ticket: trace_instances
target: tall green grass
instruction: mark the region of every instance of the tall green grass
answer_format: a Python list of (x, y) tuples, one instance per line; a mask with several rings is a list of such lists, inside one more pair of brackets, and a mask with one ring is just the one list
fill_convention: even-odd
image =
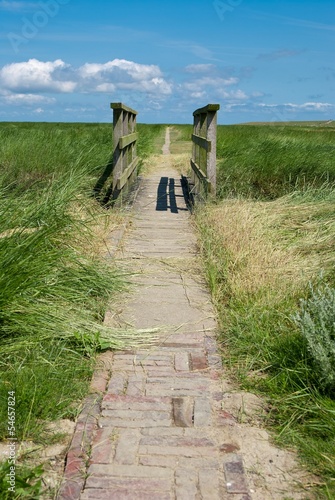
[[(59, 124), (1, 123), (0, 128), (0, 439), (8, 438), (7, 400), (9, 391), (14, 391), (16, 399), (15, 437), (20, 441), (48, 442), (50, 435), (46, 430), (46, 422), (62, 418), (74, 419), (80, 410), (80, 403), (87, 390), (94, 366), (94, 356), (100, 349), (124, 347), (130, 341), (129, 334), (107, 328), (102, 323), (107, 306), (113, 303), (113, 298), (125, 285), (125, 278), (110, 259), (103, 259), (99, 250), (103, 243), (94, 241), (105, 234), (108, 221), (117, 223), (123, 214), (104, 210), (92, 197), (93, 187), (112, 155), (112, 126), (107, 124)], [(145, 127), (139, 143), (139, 152), (142, 158), (150, 154), (158, 131)]]
[[(224, 362), (231, 368), (243, 387), (263, 394), (269, 401), (268, 424), (277, 431), (277, 442), (289, 446), (295, 446), (304, 462), (311, 471), (320, 475), (321, 485), (315, 493), (318, 498), (335, 498), (335, 406), (333, 353), (335, 349), (333, 328), (334, 318), (335, 256), (334, 252), (335, 222), (334, 212), (335, 192), (334, 131), (318, 127), (251, 125), (219, 127), (218, 146), (218, 185), (219, 199), (213, 204), (200, 208), (196, 214), (208, 279), (221, 321), (221, 343), (224, 350)], [(319, 367), (321, 359), (327, 359), (328, 366)]]
[(335, 166), (334, 162), (335, 148), (334, 142), (335, 132), (332, 128), (259, 125), (235, 126), (219, 126), (217, 140), (218, 176), (218, 193), (221, 198), (228, 196), (246, 196), (264, 199), (272, 199), (290, 192), (312, 186), (319, 188), (326, 182), (335, 183)]
[(138, 124), (137, 127), (139, 135), (139, 139), (137, 149), (138, 155), (143, 159), (147, 158), (153, 154), (157, 154), (161, 153), (161, 148), (165, 141), (165, 133), (166, 125), (160, 124), (155, 124), (151, 125), (145, 124)]

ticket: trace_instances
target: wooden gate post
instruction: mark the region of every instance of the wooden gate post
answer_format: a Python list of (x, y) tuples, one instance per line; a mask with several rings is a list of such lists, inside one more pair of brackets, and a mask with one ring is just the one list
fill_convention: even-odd
[(211, 185), (211, 193), (215, 198), (216, 192), (216, 147), (217, 125), (217, 110), (213, 111), (207, 111), (207, 140), (211, 142), (211, 147), (207, 155), (207, 176)]
[(220, 104), (208, 104), (207, 106), (195, 110), (193, 114), (194, 120), (192, 139), (193, 145), (192, 150), (191, 167), (193, 172), (194, 182), (194, 188), (192, 188), (192, 194), (196, 197), (205, 199), (209, 192), (214, 198), (216, 194), (216, 146), (217, 124), (217, 112), (220, 108)]
[(123, 170), (123, 152), (119, 145), (120, 139), (123, 135), (123, 120), (124, 120), (122, 107), (114, 107), (114, 102), (110, 105), (113, 109), (113, 175), (112, 188), (114, 193), (116, 189), (117, 181), (121, 175)]
[[(112, 192), (112, 196), (114, 200), (128, 190), (130, 185), (136, 176), (136, 170), (140, 160), (137, 156), (137, 145), (138, 135), (136, 131), (136, 118), (137, 112), (121, 103), (110, 103), (113, 110), (113, 169)], [(122, 202), (122, 195), (120, 201)]]

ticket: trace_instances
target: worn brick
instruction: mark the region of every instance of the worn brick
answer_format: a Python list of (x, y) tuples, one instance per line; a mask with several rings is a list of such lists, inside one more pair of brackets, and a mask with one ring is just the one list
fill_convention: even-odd
[(108, 380), (109, 380), (109, 372), (106, 370), (100, 371), (95, 372), (93, 375), (90, 385), (90, 390), (94, 392), (99, 392), (104, 393), (106, 389)]
[(203, 349), (201, 345), (202, 344), (195, 344), (181, 345), (177, 343), (173, 344), (171, 343), (169, 344), (164, 344), (160, 346), (160, 350), (173, 354), (177, 353), (181, 351), (181, 349), (185, 352), (189, 353), (193, 353), (198, 352), (200, 355), (203, 351)]
[(134, 363), (118, 362), (113, 364), (113, 368), (114, 374), (119, 373), (125, 374), (128, 373), (144, 373), (144, 369), (143, 368), (139, 366), (135, 366)]
[(127, 388), (125, 393), (129, 396), (139, 396), (144, 395), (145, 379), (145, 375), (134, 374), (130, 375), (129, 375)]
[(179, 463), (179, 457), (171, 456), (167, 456), (163, 455), (153, 455), (155, 456), (147, 455), (143, 455), (139, 456), (139, 464), (145, 466), (152, 466), (167, 467), (172, 469), (173, 470)]
[(211, 426), (211, 414), (212, 412), (211, 407), (211, 403), (209, 398), (195, 398), (194, 403), (194, 426), (198, 427)]
[(156, 350), (155, 354), (150, 353), (148, 354), (142, 354), (140, 350), (136, 355), (136, 359), (138, 362), (142, 362), (146, 360), (155, 361), (166, 362), (164, 363), (168, 364), (172, 362), (172, 356), (165, 353), (159, 354)]
[(113, 360), (113, 364), (118, 361), (123, 361), (128, 362), (126, 361), (132, 362), (136, 356), (136, 354), (127, 353), (127, 354), (114, 353)]
[(175, 374), (175, 370), (171, 367), (151, 367), (146, 369), (146, 373), (147, 377), (157, 378), (158, 377), (173, 377)]
[(79, 500), (81, 497), (81, 492), (84, 481), (81, 483), (82, 482), (70, 481), (66, 481), (61, 487), (58, 494), (57, 499), (60, 500)]
[(201, 500), (222, 500), (222, 495), (220, 489), (220, 485), (219, 476), (218, 472), (214, 469), (203, 469), (199, 470), (199, 488), (201, 495)]
[(160, 427), (155, 427), (153, 428), (145, 428), (141, 429), (141, 434), (147, 436), (157, 436), (161, 437), (168, 436), (183, 436), (185, 433), (183, 428), (178, 428), (172, 427), (168, 428), (166, 427), (158, 428)]
[(96, 431), (93, 441), (92, 445), (90, 462), (99, 464), (104, 463), (110, 463), (114, 455), (115, 447), (115, 442), (118, 436), (119, 435), (109, 428), (104, 429), (100, 428)]
[(192, 370), (203, 370), (208, 368), (208, 363), (206, 355), (203, 353), (200, 354), (200, 355), (193, 353), (191, 353), (191, 362)]
[(219, 410), (217, 413), (216, 420), (216, 424), (219, 426), (235, 426), (236, 424), (236, 420), (234, 416), (228, 412), (224, 410)]
[(88, 476), (86, 483), (86, 488), (104, 489), (113, 490), (117, 488), (130, 491), (136, 492), (137, 490), (154, 491), (159, 491), (163, 492), (170, 491), (171, 487), (171, 480), (161, 477), (158, 480), (155, 476), (151, 478), (147, 477), (114, 477)]
[(190, 469), (178, 469), (175, 474), (176, 494), (176, 498), (182, 500), (195, 500), (198, 496), (198, 476), (197, 472)]
[(189, 398), (172, 398), (173, 411), (173, 415), (174, 423), (177, 427), (189, 427), (193, 426), (193, 405), (194, 407), (193, 399)]
[(89, 447), (93, 435), (96, 428), (96, 424), (81, 422), (78, 421), (76, 424), (75, 431), (72, 438), (70, 449), (73, 450), (77, 449), (79, 454), (81, 453)]
[(175, 370), (178, 371), (186, 371), (186, 372), (190, 370), (189, 354), (185, 352), (180, 352), (175, 354), (174, 361)]
[(166, 389), (166, 388), (174, 390), (188, 389), (192, 390), (200, 390), (204, 391), (209, 390), (209, 380), (204, 377), (178, 377), (177, 376), (168, 380), (162, 377), (153, 378), (147, 381), (147, 388), (150, 388), (150, 386), (155, 384), (157, 385), (161, 385), (162, 389)]
[(140, 360), (136, 358), (135, 364), (138, 366), (144, 367), (145, 369), (155, 367), (167, 367), (171, 365), (171, 361), (170, 357), (166, 357), (169, 359), (151, 359), (151, 358)]
[(226, 481), (226, 485), (228, 493), (239, 494), (248, 494), (248, 488), (244, 471), (243, 461), (241, 456), (236, 454), (228, 455), (229, 459), (224, 463), (224, 468)]
[(115, 454), (114, 461), (116, 464), (125, 465), (133, 465), (136, 463), (137, 459), (136, 455), (137, 453), (139, 442), (141, 436), (139, 430), (120, 430), (120, 432)]
[(175, 388), (176, 389), (190, 388), (206, 390), (209, 389), (209, 381), (207, 377), (199, 377), (189, 374), (185, 374), (185, 376), (181, 375), (179, 376), (171, 377), (171, 380), (167, 380), (162, 377), (152, 378), (149, 383), (167, 385)]
[(76, 451), (70, 450), (67, 455), (67, 460), (64, 477), (73, 479), (77, 477), (78, 478), (82, 477), (85, 467), (85, 463), (82, 456), (79, 456)]
[[(108, 489), (97, 489), (85, 489), (84, 493), (80, 496), (80, 500), (134, 500), (135, 497), (138, 500), (174, 500), (174, 496), (170, 492), (158, 491), (150, 491), (136, 490), (136, 494), (133, 490), (129, 490), (121, 488), (117, 488), (112, 490)], [(64, 497), (64, 500), (72, 500), (72, 497)]]
[(207, 389), (206, 387), (192, 388), (181, 388), (167, 387), (161, 384), (147, 384), (146, 391), (146, 396), (156, 396), (161, 395), (166, 397), (170, 396), (171, 397), (177, 397), (181, 396), (190, 397), (201, 397)]
[(208, 355), (208, 365), (213, 368), (219, 369), (222, 368), (222, 360), (220, 355), (214, 354), (210, 354), (212, 355)]
[(134, 478), (167, 479), (172, 479), (172, 472), (166, 468), (162, 467), (150, 467), (131, 465), (117, 465), (113, 464), (109, 465), (103, 464), (91, 464), (88, 470), (88, 475), (91, 476), (108, 478), (109, 477), (116, 477), (123, 478), (121, 477)]
[(109, 394), (123, 394), (125, 390), (126, 386), (127, 379), (125, 375), (123, 374), (118, 373), (114, 373), (111, 378), (108, 385), (108, 390)]
[(105, 409), (102, 413), (102, 417), (121, 418), (132, 420), (138, 420), (151, 419), (156, 421), (162, 420), (166, 420), (170, 418), (170, 412), (168, 411), (139, 410), (119, 409)]
[(117, 409), (148, 410), (170, 410), (172, 405), (171, 398), (138, 396), (120, 395), (116, 395), (106, 394), (103, 400), (102, 404), (102, 408), (107, 409)]
[(215, 456), (186, 457), (188, 458), (182, 457), (178, 459), (179, 466), (182, 468), (188, 468), (190, 467), (196, 469), (215, 469), (219, 474), (219, 470), (221, 465), (218, 458)]
[(156, 446), (161, 446), (162, 448), (166, 446), (185, 447), (213, 447), (216, 445), (212, 440), (205, 437), (198, 437), (176, 436), (146, 436), (141, 438), (140, 445), (143, 446), (147, 445)]
[(219, 451), (223, 453), (232, 453), (240, 449), (239, 445), (235, 443), (224, 443), (219, 447)]
[(195, 446), (168, 446), (164, 445), (164, 449), (160, 446), (140, 445), (139, 450), (139, 455), (159, 455), (163, 454), (166, 456), (171, 455), (179, 457), (183, 457), (187, 458), (208, 456), (214, 457), (217, 456), (217, 450), (213, 447), (207, 447), (203, 446), (199, 447)]
[(217, 354), (217, 345), (216, 341), (213, 337), (207, 336), (205, 338), (205, 344), (206, 350), (208, 354)]
[(189, 331), (179, 332), (174, 334), (169, 337), (169, 341), (173, 341), (183, 343), (186, 341), (194, 341), (203, 342), (204, 338), (203, 332), (199, 330), (192, 330), (194, 331)]
[(100, 420), (100, 424), (102, 428), (108, 427), (131, 428), (157, 427), (170, 427), (172, 424), (172, 419), (171, 417), (164, 419), (159, 420), (149, 419), (143, 419), (131, 420), (123, 418), (119, 418), (105, 417)]

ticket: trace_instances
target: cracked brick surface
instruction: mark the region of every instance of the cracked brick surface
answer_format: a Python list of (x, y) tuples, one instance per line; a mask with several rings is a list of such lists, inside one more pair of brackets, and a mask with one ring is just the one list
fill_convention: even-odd
[[(71, 448), (68, 457), (68, 467), (73, 467), (77, 476), (66, 470), (65, 474), (72, 483), (65, 483), (58, 498), (62, 500), (74, 499), (89, 500), (109, 499), (192, 500), (251, 499), (243, 463), (243, 456), (239, 454), (235, 443), (228, 440), (226, 430), (237, 424), (233, 416), (222, 410), (222, 365), (215, 338), (216, 321), (209, 294), (201, 275), (188, 270), (197, 260), (197, 246), (184, 201), (180, 179), (166, 158), (153, 174), (143, 180), (134, 207), (134, 220), (117, 258), (135, 272), (133, 287), (118, 317), (119, 325), (130, 324), (135, 328), (159, 328), (162, 333), (156, 345), (134, 351), (109, 353), (108, 372), (101, 370), (101, 378), (94, 376), (94, 388), (103, 395), (94, 428), (90, 435), (90, 454), (85, 472), (79, 463), (70, 466)], [(161, 205), (156, 195), (162, 178), (174, 179), (174, 190), (168, 191)], [(78, 459), (80, 444), (76, 443), (74, 460)], [(76, 481), (78, 474), (85, 478), (78, 487)], [(169, 208), (172, 199), (174, 209)]]

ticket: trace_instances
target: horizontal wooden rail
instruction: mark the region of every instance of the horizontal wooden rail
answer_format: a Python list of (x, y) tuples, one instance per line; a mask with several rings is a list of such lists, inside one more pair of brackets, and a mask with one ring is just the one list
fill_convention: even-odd
[(140, 158), (136, 157), (125, 170), (121, 175), (117, 181), (116, 188), (121, 191), (122, 189), (126, 184), (136, 168), (139, 163), (139, 159)]
[(200, 136), (193, 134), (192, 135), (192, 141), (200, 147), (204, 149), (208, 152), (212, 151), (211, 150), (211, 142), (204, 138)]
[(211, 190), (211, 184), (208, 180), (206, 173), (202, 171), (198, 165), (191, 159), (191, 167), (196, 176), (204, 183), (207, 185), (207, 192), (210, 192)]
[(134, 142), (137, 141), (138, 137), (138, 133), (133, 133), (124, 136), (119, 139), (119, 148), (122, 149), (123, 149)]

